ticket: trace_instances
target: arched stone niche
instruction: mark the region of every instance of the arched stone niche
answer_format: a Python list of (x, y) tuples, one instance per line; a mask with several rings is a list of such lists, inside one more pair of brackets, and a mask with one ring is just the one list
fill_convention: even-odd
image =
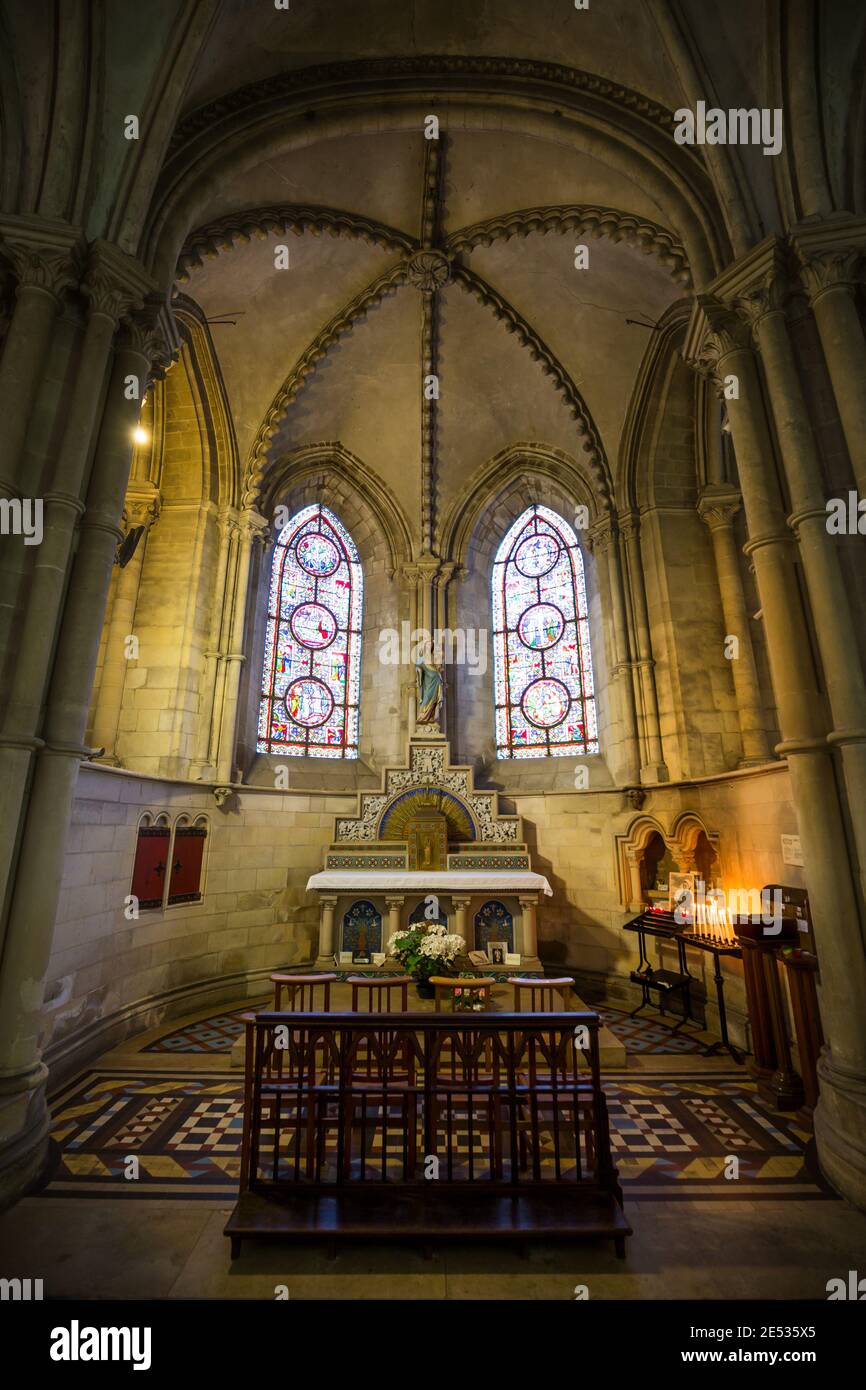
[(651, 869), (668, 859), (677, 872), (695, 874), (708, 885), (719, 881), (722, 875), (718, 833), (711, 831), (695, 812), (683, 812), (668, 825), (650, 815), (640, 815), (633, 820), (625, 832), (616, 836), (616, 854), (621, 903), (626, 911), (637, 913), (652, 901), (649, 885)]

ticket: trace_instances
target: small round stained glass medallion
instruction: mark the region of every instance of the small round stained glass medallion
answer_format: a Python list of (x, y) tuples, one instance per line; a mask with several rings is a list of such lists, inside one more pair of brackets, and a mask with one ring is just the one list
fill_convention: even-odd
[(514, 557), (516, 566), (520, 573), (529, 578), (539, 577), (549, 572), (557, 562), (561, 548), (556, 538), (546, 533), (539, 533), (528, 537), (520, 544)]
[(333, 641), (337, 631), (337, 621), (329, 609), (318, 603), (305, 603), (296, 608), (291, 615), (290, 624), (292, 633), (298, 642), (308, 649), (319, 650), (329, 646)]
[(324, 577), (334, 573), (340, 562), (339, 552), (335, 544), (325, 535), (309, 531), (298, 539), (296, 550), (298, 562), (307, 573), (315, 577)]
[(327, 686), (321, 681), (313, 677), (306, 677), (295, 681), (288, 688), (285, 698), (286, 709), (289, 716), (295, 723), (305, 728), (314, 728), (324, 723), (330, 716), (334, 706), (334, 700)]
[(529, 684), (521, 698), (521, 706), (525, 719), (533, 726), (544, 729), (552, 728), (562, 722), (568, 712), (570, 701), (569, 692), (563, 683), (553, 678), (543, 677)]
[(546, 603), (534, 604), (524, 611), (520, 618), (517, 628), (518, 635), (522, 643), (531, 650), (540, 651), (548, 649), (558, 643), (564, 628), (564, 617), (556, 606)]

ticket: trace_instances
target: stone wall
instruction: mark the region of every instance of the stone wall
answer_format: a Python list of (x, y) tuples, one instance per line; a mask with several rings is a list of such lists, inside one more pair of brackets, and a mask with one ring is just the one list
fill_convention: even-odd
[[(355, 810), (355, 797), (348, 793), (239, 788), (225, 810), (218, 810), (209, 788), (85, 765), (80, 772), (67, 848), (62, 892), (46, 989), (45, 1044), (55, 1078), (129, 1035), (199, 1006), (239, 999), (255, 992), (273, 969), (314, 958), (318, 931), (317, 907), (305, 890), (307, 876), (321, 868), (336, 816)], [(539, 911), (539, 952), (547, 965), (575, 972), (584, 994), (636, 1001), (626, 978), (635, 958), (635, 938), (621, 931), (627, 917), (617, 870), (616, 834), (627, 834), (637, 815), (620, 790), (514, 792), (500, 807), (521, 814), (536, 868), (548, 877), (555, 892)], [(760, 887), (769, 882), (802, 883), (802, 871), (782, 866), (779, 835), (797, 831), (785, 766), (651, 790), (640, 814), (655, 818), (667, 831), (685, 810), (700, 816), (709, 832), (719, 834), (722, 879), (727, 886)], [(141, 912), (138, 920), (126, 920), (123, 903), (130, 890), (138, 822), (143, 812), (209, 817), (202, 903)], [(731, 965), (729, 995), (734, 1035), (743, 1037), (743, 999), (737, 965)], [(708, 958), (696, 953), (691, 968), (707, 982)], [(716, 1022), (711, 1000), (707, 1017), (711, 1027)]]
[[(620, 790), (516, 794), (511, 801), (522, 818), (536, 869), (547, 876), (555, 893), (539, 910), (539, 954), (546, 965), (575, 974), (584, 995), (623, 1001), (631, 1008), (639, 1002), (639, 989), (627, 980), (637, 960), (637, 938), (621, 928), (635, 913), (627, 909), (617, 861), (616, 835), (625, 836), (639, 817)], [(804, 887), (803, 870), (782, 864), (780, 835), (798, 833), (787, 768), (782, 762), (757, 770), (679, 784), (669, 784), (649, 790), (639, 816), (654, 818), (667, 834), (686, 811), (699, 817), (709, 833), (719, 835), (719, 877), (724, 887), (761, 888), (770, 882)], [(734, 1038), (745, 1042), (745, 1002), (740, 962), (725, 960), (726, 996)], [(711, 957), (702, 952), (689, 952), (689, 969), (700, 978), (707, 997), (707, 1026), (717, 1028)], [(666, 964), (672, 948), (662, 948), (656, 958)]]
[[(333, 837), (334, 817), (354, 809), (354, 796), (241, 789), (221, 811), (208, 788), (84, 765), (79, 776), (67, 846), (63, 882), (45, 994), (45, 1042), (55, 1074), (168, 1017), (213, 1001), (244, 997), (276, 968), (308, 959), (314, 953), (318, 927), (317, 909), (304, 890), (307, 877), (322, 867), (324, 848)], [(167, 813), (172, 823), (183, 813), (208, 816), (209, 834), (206, 842), (202, 902), (140, 912), (138, 920), (126, 920), (124, 900), (130, 892), (138, 824), (143, 812)]]

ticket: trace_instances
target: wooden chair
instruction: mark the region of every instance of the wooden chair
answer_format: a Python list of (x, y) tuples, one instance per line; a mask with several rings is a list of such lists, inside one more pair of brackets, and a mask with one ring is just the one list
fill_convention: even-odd
[[(401, 1011), (406, 1012), (408, 1008), (408, 987), (413, 981), (409, 975), (380, 977), (372, 976), (347, 977), (346, 983), (350, 985), (352, 990), (351, 1012), (388, 1013)], [(392, 1000), (392, 991), (399, 991), (401, 1001), (398, 1007)]]
[[(338, 978), (337, 973), (327, 973), (306, 975), (294, 973), (275, 973), (269, 976), (275, 987), (274, 1011), (330, 1013), (330, 987)], [(317, 1002), (316, 993), (322, 991), (321, 1002)], [(283, 990), (287, 995), (285, 1006), (283, 1004)]]
[[(571, 993), (574, 982), (572, 977), (543, 978), (521, 977), (510, 977), (507, 981), (513, 988), (513, 1012), (518, 1013), (561, 1013), (571, 1011)], [(527, 1057), (523, 1052), (525, 1041), (523, 1034), (515, 1034), (515, 1046), (521, 1059), (520, 1074), (523, 1081), (533, 1091), (538, 1084), (546, 1085), (552, 1081), (555, 1070), (557, 1079), (563, 1078), (568, 1070), (564, 1060), (554, 1068), (543, 1060), (539, 1061), (534, 1046)], [(528, 1112), (522, 1103), (519, 1107), (521, 1116), (519, 1127), (521, 1150), (521, 1163), (525, 1162), (524, 1136), (529, 1123)], [(529, 1009), (522, 1008), (524, 991), (529, 993)]]
[(529, 1012), (535, 1013), (552, 1012), (560, 1013), (571, 1009), (571, 992), (574, 982), (571, 977), (548, 978), (542, 979), (527, 977), (510, 977), (506, 982), (513, 987), (513, 1012), (525, 1012), (522, 1006), (522, 995), (524, 991), (530, 991)]
[[(482, 1003), (482, 1011), (489, 1011), (491, 1007), (491, 992), (495, 982), (489, 977), (460, 978), (431, 976), (429, 982), (435, 989), (435, 1011), (440, 1012), (450, 999), (450, 1009), (455, 1012), (465, 1011), (458, 1006), (457, 1001), (463, 991), (471, 991), (475, 1003), (475, 996), (479, 996)], [(476, 1011), (471, 1009), (467, 1012)]]
[[(387, 1069), (390, 1105), (400, 1107), (404, 1140), (413, 1165), (415, 1161), (417, 1136), (414, 1092), (416, 1069), (412, 1046), (408, 1039), (402, 1039), (386, 1061), (385, 1056), (369, 1037), (359, 1045), (350, 1074), (350, 1092), (344, 1100), (345, 1123), (353, 1129), (362, 1130), (361, 1149), (365, 1151), (368, 1103), (375, 1105), (379, 1103), (383, 1088), (380, 1079), (383, 1067)], [(351, 1009), (353, 1013), (372, 1014), (408, 1012), (408, 987), (413, 982), (410, 976), (370, 976), (347, 976), (352, 992)], [(395, 1002), (399, 993), (399, 1007)]]
[[(274, 1012), (309, 1012), (326, 1014), (330, 1012), (330, 985), (338, 979), (337, 973), (308, 974), (278, 972), (269, 976), (275, 987)], [(323, 1077), (331, 1071), (323, 1048), (317, 1048), (317, 1075)], [(281, 1065), (278, 1073), (282, 1075)]]

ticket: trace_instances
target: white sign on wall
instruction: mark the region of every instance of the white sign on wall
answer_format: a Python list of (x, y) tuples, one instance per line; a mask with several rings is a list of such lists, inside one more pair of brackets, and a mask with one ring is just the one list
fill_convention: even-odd
[(782, 834), (781, 839), (782, 859), (784, 864), (795, 866), (803, 866), (804, 862), (800, 837), (796, 835), (788, 835)]

